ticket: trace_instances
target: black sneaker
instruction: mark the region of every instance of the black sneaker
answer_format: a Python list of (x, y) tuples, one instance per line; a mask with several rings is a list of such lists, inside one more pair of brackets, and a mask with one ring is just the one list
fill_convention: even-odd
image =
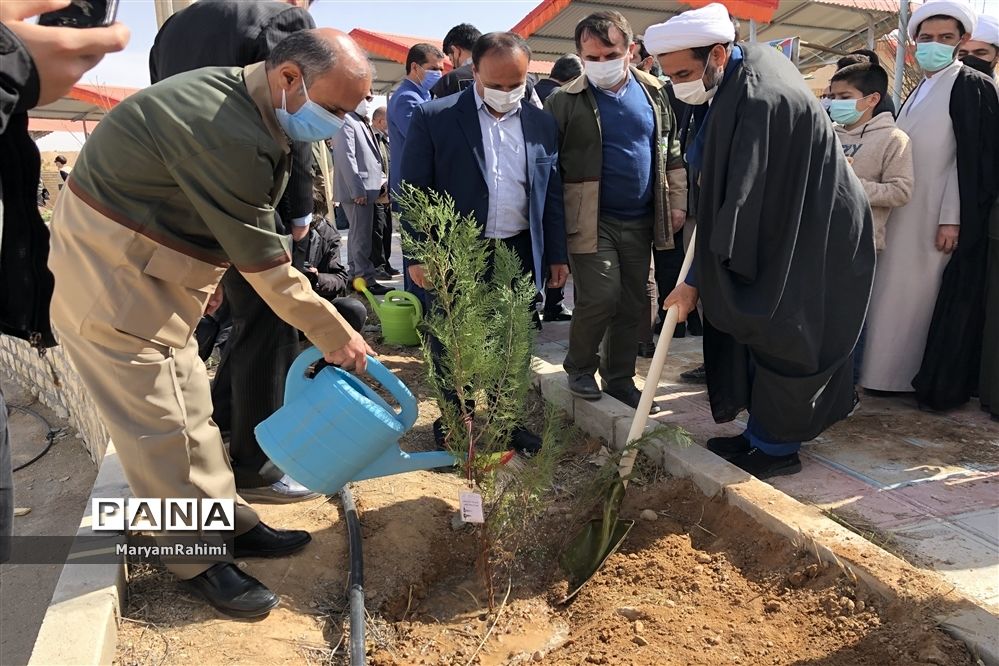
[(377, 296), (382, 296), (388, 293), (392, 289), (375, 281), (368, 281), (367, 288), (370, 293)]
[[(619, 390), (605, 389), (605, 393), (632, 408), (637, 410), (641, 399), (642, 393), (637, 387), (632, 386), (628, 388)], [(649, 412), (652, 415), (658, 414), (661, 410), (660, 406), (653, 402)]]
[(752, 448), (747, 452), (729, 459), (731, 463), (760, 480), (787, 475), (792, 475), (801, 471), (802, 467), (799, 457), (797, 453), (784, 456), (771, 456), (756, 448)]
[(854, 390), (853, 403), (852, 410), (848, 413), (847, 418), (851, 417), (858, 411), (861, 401), (858, 392)]
[(523, 427), (516, 427), (511, 434), (511, 442), (509, 448), (523, 456), (529, 458), (537, 454), (542, 449), (542, 441), (540, 437)]
[(557, 310), (544, 310), (544, 321), (546, 322), (571, 321), (572, 317), (572, 312), (561, 305)]
[(723, 459), (730, 460), (735, 457), (749, 452), (752, 448), (750, 441), (742, 434), (736, 436), (711, 438), (707, 443), (706, 448)]
[(694, 369), (681, 373), (680, 377), (685, 383), (702, 384), (706, 383), (706, 372), (705, 367), (703, 364)]

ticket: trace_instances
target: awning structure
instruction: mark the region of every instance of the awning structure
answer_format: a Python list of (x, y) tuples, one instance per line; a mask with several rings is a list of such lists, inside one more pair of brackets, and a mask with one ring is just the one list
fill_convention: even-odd
[[(377, 32), (356, 28), (348, 33), (366, 51), (376, 70), (373, 85), (375, 92), (383, 94), (388, 92), (405, 77), (405, 63), (408, 52), (412, 46), (421, 43), (429, 43), (441, 48), (442, 44), (441, 40)], [(451, 68), (450, 63), (445, 61), (446, 71)]]
[(29, 131), (42, 135), (55, 131), (63, 131), (88, 133), (106, 113), (126, 97), (138, 91), (139, 89), (113, 86), (77, 84), (67, 94), (58, 100), (47, 105), (29, 110)]
[[(388, 93), (405, 77), (405, 65), (406, 57), (411, 47), (419, 43), (430, 43), (442, 49), (442, 40), (377, 32), (356, 28), (348, 33), (366, 51), (376, 70), (373, 86), (375, 92), (383, 94)], [(537, 74), (546, 75), (551, 72), (552, 62), (532, 60), (528, 71)], [(451, 67), (449, 62), (445, 60), (445, 71), (450, 71)]]
[[(743, 20), (741, 38), (767, 41), (800, 36), (802, 49), (799, 65), (804, 69), (821, 66), (824, 61), (858, 48), (873, 46), (878, 38), (897, 27), (898, 5), (892, 0), (722, 0), (732, 14)], [(625, 15), (636, 34), (642, 34), (649, 26), (663, 21), (694, 6), (702, 6), (713, 0), (599, 0), (544, 0), (512, 29), (527, 39), (538, 58), (553, 60), (566, 53), (575, 52), (574, 30), (577, 23), (592, 12), (614, 9)]]

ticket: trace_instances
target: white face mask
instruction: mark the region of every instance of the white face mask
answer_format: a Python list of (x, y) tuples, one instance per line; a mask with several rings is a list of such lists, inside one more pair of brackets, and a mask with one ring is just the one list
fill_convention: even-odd
[(630, 60), (629, 55), (615, 60), (603, 61), (584, 61), (584, 65), (586, 76), (592, 84), (600, 88), (607, 89), (612, 88), (623, 80), (626, 74), (626, 66)]
[(707, 70), (707, 63), (705, 69), (700, 78), (693, 81), (681, 83), (673, 82), (673, 90), (678, 100), (690, 105), (700, 105), (705, 103), (713, 98), (717, 90), (717, 84), (708, 91), (704, 83), (703, 78)]
[(356, 108), (355, 111), (358, 115), (366, 118), (368, 116), (369, 106), (367, 99), (362, 99)]
[(483, 101), (491, 108), (497, 112), (505, 114), (513, 110), (519, 105), (525, 94), (526, 88), (526, 84), (522, 84), (513, 90), (506, 92), (496, 89), (483, 86)]

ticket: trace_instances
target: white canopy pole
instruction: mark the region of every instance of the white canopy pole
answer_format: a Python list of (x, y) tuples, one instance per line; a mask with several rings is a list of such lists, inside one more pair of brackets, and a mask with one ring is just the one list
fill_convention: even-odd
[(900, 0), (899, 22), (896, 45), (895, 79), (895, 88), (893, 92), (893, 99), (896, 110), (900, 110), (902, 99), (902, 90), (904, 78), (907, 37), (907, 27), (909, 19), (909, 4), (908, 0)]

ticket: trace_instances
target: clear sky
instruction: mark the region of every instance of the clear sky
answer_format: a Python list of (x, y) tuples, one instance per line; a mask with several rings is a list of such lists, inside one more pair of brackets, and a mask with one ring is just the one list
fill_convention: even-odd
[[(509, 29), (539, 4), (540, 0), (432, 0), (317, 0), (310, 10), (319, 26), (336, 28), (348, 31), (354, 28), (441, 39), (453, 25), (463, 22), (472, 23), (483, 32)], [(83, 82), (136, 87), (148, 86), (148, 54), (156, 33), (155, 12), (151, 0), (121, 0), (117, 19), (128, 25), (132, 32), (131, 40), (125, 52), (108, 56), (83, 78)]]

